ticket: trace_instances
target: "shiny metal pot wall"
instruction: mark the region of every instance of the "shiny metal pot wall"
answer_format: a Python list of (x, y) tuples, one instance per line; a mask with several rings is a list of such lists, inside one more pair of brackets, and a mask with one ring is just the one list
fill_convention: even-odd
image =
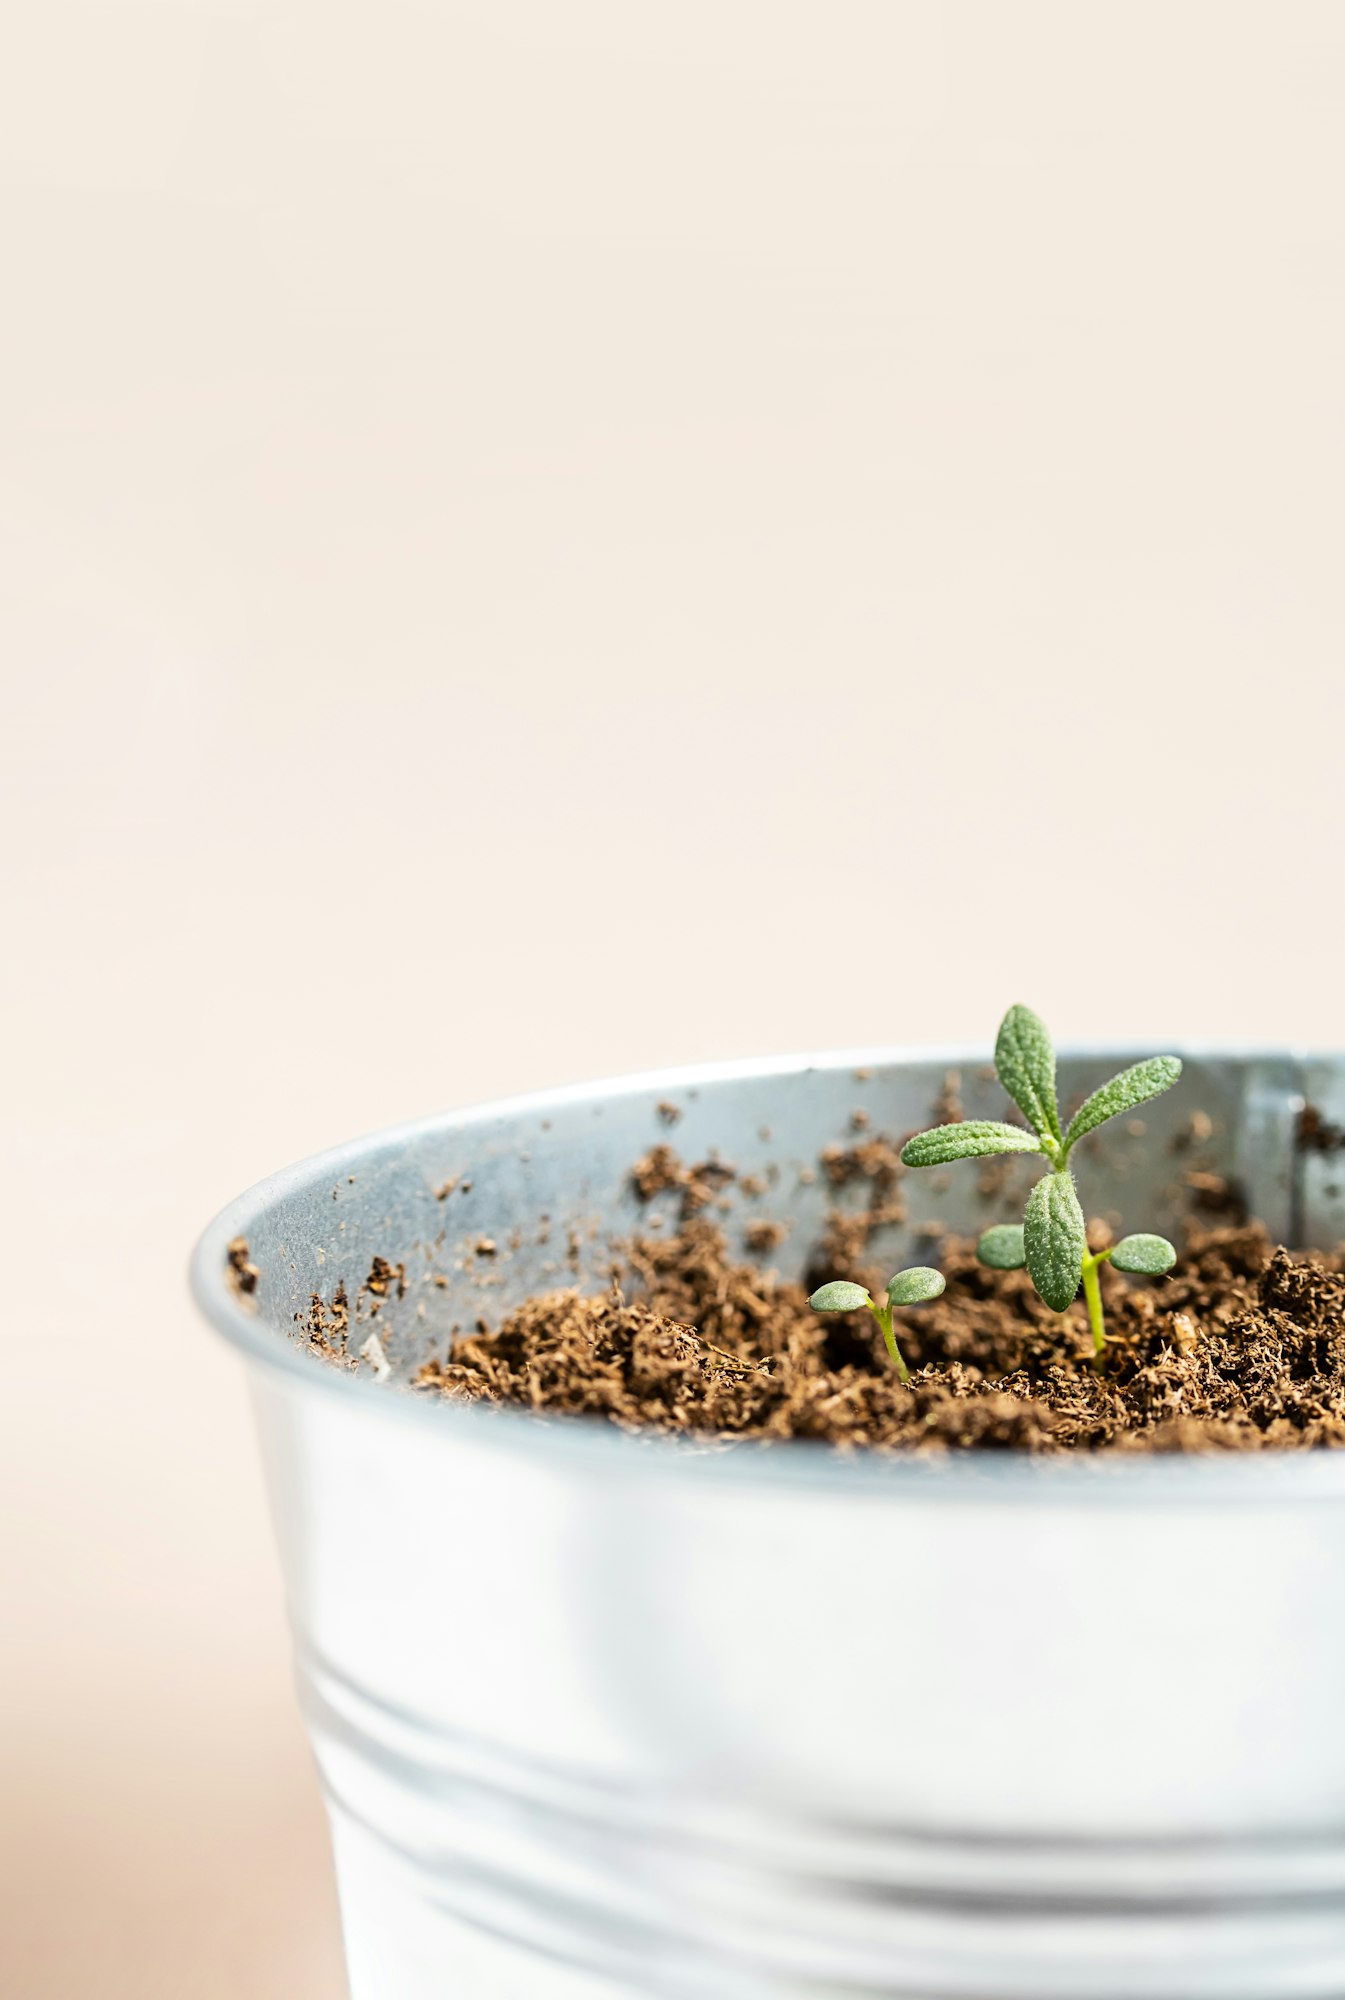
[[(767, 1193), (731, 1202), (730, 1235), (763, 1212), (793, 1224), (772, 1264), (799, 1271), (835, 1193), (813, 1169), (858, 1113), (891, 1134), (926, 1125), (953, 1054), (876, 1053), (678, 1073), (515, 1101), (382, 1134), (279, 1175), (233, 1205), (204, 1236), (194, 1268), (199, 1303), (248, 1359), (282, 1547), (304, 1703), (331, 1813), (354, 2000), (592, 2000), (617, 1994), (959, 1996), (959, 2000), (1345, 1994), (1345, 1456), (1049, 1463), (989, 1457), (932, 1465), (847, 1459), (807, 1445), (708, 1453), (591, 1424), (443, 1404), (404, 1385), (461, 1328), (548, 1283), (604, 1283), (612, 1244), (634, 1224), (630, 1163), (663, 1137), (696, 1160), (717, 1153)], [(1280, 1056), (1191, 1055), (1183, 1084), (1078, 1167), (1086, 1198), (1129, 1228), (1176, 1228), (1193, 1173), (1236, 1178), (1274, 1231), (1305, 1243), (1345, 1233), (1330, 1155), (1295, 1150), (1305, 1095), (1330, 1119), (1345, 1107), (1339, 1064)], [(907, 1179), (911, 1218), (888, 1237), (893, 1260), (929, 1250), (922, 1224), (967, 1231), (1006, 1211), (1025, 1182), (1017, 1163), (1001, 1209), (976, 1194), (976, 1171)], [(343, 1286), (354, 1350), (376, 1329), (394, 1380), (320, 1360), (303, 1332), (315, 1296), (329, 1308)], [(1075, 1099), (1139, 1050), (1063, 1057), (1062, 1095)], [(996, 1115), (1004, 1103), (987, 1072), (960, 1062), (967, 1114)], [(242, 1237), (258, 1278), (240, 1290), (228, 1246)]]

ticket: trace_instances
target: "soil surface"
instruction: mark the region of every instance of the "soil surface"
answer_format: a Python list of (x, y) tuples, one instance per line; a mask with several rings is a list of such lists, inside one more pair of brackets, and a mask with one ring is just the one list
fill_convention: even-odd
[(809, 1438), (844, 1447), (938, 1451), (963, 1449), (1177, 1451), (1304, 1449), (1345, 1444), (1345, 1257), (1287, 1253), (1252, 1223), (1192, 1230), (1175, 1270), (1163, 1279), (1142, 1283), (1101, 1268), (1109, 1341), (1101, 1370), (1095, 1369), (1082, 1301), (1059, 1317), (1038, 1299), (1025, 1272), (991, 1272), (978, 1264), (970, 1245), (947, 1241), (935, 1258), (948, 1281), (941, 1298), (897, 1315), (897, 1335), (914, 1376), (908, 1387), (899, 1382), (870, 1314), (816, 1315), (807, 1304), (809, 1287), (832, 1277), (857, 1277), (877, 1294), (890, 1273), (865, 1265), (867, 1233), (890, 1215), (895, 1177), (886, 1142), (874, 1139), (822, 1165), (838, 1186), (854, 1167), (871, 1183), (871, 1208), (838, 1221), (804, 1285), (728, 1256), (722, 1228), (703, 1211), (716, 1189), (713, 1171), (684, 1167), (666, 1145), (638, 1164), (632, 1178), (642, 1197), (681, 1187), (681, 1220), (673, 1233), (639, 1235), (628, 1247), (608, 1295), (560, 1291), (538, 1296), (421, 1370), (417, 1387), (458, 1399), (519, 1403), (537, 1410), (589, 1414), (628, 1428), (703, 1435), (720, 1440)]

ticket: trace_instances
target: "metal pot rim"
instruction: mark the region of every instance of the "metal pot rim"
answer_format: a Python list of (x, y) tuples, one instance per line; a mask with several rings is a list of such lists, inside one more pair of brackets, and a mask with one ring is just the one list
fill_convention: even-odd
[[(406, 1121), (308, 1157), (263, 1179), (228, 1204), (206, 1228), (191, 1256), (191, 1292), (205, 1319), (250, 1361), (283, 1378), (293, 1392), (314, 1391), (345, 1400), (348, 1408), (438, 1434), (449, 1447), (456, 1437), (589, 1469), (593, 1476), (816, 1488), (852, 1499), (867, 1493), (877, 1502), (900, 1498), (983, 1503), (991, 1486), (1008, 1501), (1055, 1505), (1165, 1503), (1264, 1505), (1272, 1501), (1345, 1500), (1345, 1451), (1157, 1457), (985, 1454), (930, 1460), (840, 1454), (827, 1445), (797, 1439), (707, 1451), (658, 1434), (640, 1439), (595, 1420), (466, 1405), (389, 1390), (371, 1379), (329, 1366), (289, 1342), (244, 1307), (227, 1279), (229, 1243), (251, 1235), (256, 1216), (315, 1178), (340, 1177), (365, 1160), (372, 1147), (391, 1148), (437, 1132), (468, 1132), (502, 1117), (536, 1115), (592, 1098), (685, 1090), (752, 1077), (788, 1077), (817, 1069), (876, 1068), (916, 1060), (962, 1065), (985, 1061), (984, 1049), (928, 1045), (867, 1048), (698, 1064), (550, 1088)], [(1129, 1062), (1148, 1049), (1077, 1044), (1060, 1050), (1061, 1056)], [(1188, 1053), (1259, 1059), (1274, 1051), (1218, 1044), (1187, 1045)]]

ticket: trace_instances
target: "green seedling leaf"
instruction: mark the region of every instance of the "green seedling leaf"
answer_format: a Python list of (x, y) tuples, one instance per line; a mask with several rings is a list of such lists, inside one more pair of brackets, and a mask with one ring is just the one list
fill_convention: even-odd
[(834, 1281), (822, 1286), (810, 1297), (809, 1304), (813, 1309), (822, 1312), (843, 1312), (870, 1306), (871, 1300), (868, 1291), (860, 1285), (846, 1281)]
[(1149, 1058), (1125, 1070), (1095, 1091), (1074, 1115), (1065, 1134), (1064, 1143), (1067, 1151), (1081, 1138), (1104, 1122), (1165, 1091), (1177, 1082), (1182, 1070), (1181, 1059), (1168, 1056)]
[[(1019, 1153), (1045, 1154), (1048, 1170), (1031, 1191), (1022, 1225), (1002, 1224), (984, 1231), (976, 1247), (981, 1262), (992, 1269), (1011, 1270), (1026, 1266), (1039, 1295), (1056, 1313), (1065, 1313), (1083, 1286), (1097, 1369), (1103, 1370), (1106, 1354), (1106, 1329), (1098, 1268), (1109, 1259), (1121, 1270), (1155, 1277), (1173, 1268), (1176, 1253), (1165, 1239), (1151, 1235), (1128, 1236), (1113, 1249), (1089, 1256), (1085, 1220), (1067, 1163), (1072, 1146), (1098, 1126), (1168, 1089), (1181, 1076), (1182, 1064), (1176, 1057), (1148, 1058), (1116, 1076), (1089, 1097), (1062, 1134), (1053, 1046), (1044, 1022), (1026, 1006), (1016, 1005), (1003, 1017), (996, 1042), (995, 1059), (1000, 1082), (1033, 1128), (1029, 1130), (1002, 1121), (974, 1120), (944, 1125), (913, 1136), (902, 1149), (902, 1163), (913, 1168), (935, 1167), (970, 1158)], [(858, 1287), (833, 1284), (815, 1295), (813, 1304), (823, 1310), (846, 1310), (866, 1303), (880, 1323), (890, 1355), (904, 1383), (910, 1376), (893, 1336), (893, 1309), (943, 1291), (940, 1274), (923, 1268), (894, 1275), (882, 1304), (868, 1300)]]
[(944, 1164), (966, 1158), (1016, 1152), (1041, 1152), (1042, 1146), (1036, 1135), (1020, 1127), (996, 1121), (970, 1120), (935, 1128), (915, 1136), (904, 1147), (900, 1158), (909, 1167), (925, 1167)]
[(1170, 1271), (1176, 1262), (1176, 1250), (1168, 1240), (1156, 1234), (1137, 1233), (1127, 1236), (1116, 1244), (1110, 1259), (1115, 1268), (1127, 1273), (1156, 1276)]
[(941, 1273), (929, 1267), (912, 1267), (894, 1274), (887, 1287), (887, 1298), (890, 1306), (897, 1307), (913, 1305), (936, 1297), (944, 1291), (946, 1281)]
[(999, 1081), (1038, 1134), (1062, 1140), (1055, 1084), (1055, 1057), (1050, 1035), (1041, 1019), (1029, 1008), (1015, 1004), (1007, 1013), (999, 1029), (995, 1050), (995, 1065)]
[(1009, 1270), (1022, 1268), (1027, 1262), (1024, 1238), (1024, 1226), (1020, 1224), (1002, 1224), (990, 1228), (983, 1233), (977, 1244), (977, 1255), (980, 1262), (993, 1269)]
[(1079, 1287), (1086, 1248), (1085, 1221), (1070, 1172), (1063, 1170), (1044, 1176), (1032, 1189), (1025, 1212), (1024, 1243), (1027, 1266), (1038, 1294), (1055, 1312), (1064, 1312), (1074, 1300)]

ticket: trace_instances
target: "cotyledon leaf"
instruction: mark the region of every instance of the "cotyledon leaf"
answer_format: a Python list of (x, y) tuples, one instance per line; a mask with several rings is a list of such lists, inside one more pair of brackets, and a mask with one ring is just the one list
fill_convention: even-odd
[(1074, 1115), (1065, 1134), (1064, 1143), (1067, 1149), (1102, 1123), (1165, 1091), (1177, 1082), (1183, 1066), (1177, 1057), (1161, 1056), (1147, 1059), (1128, 1068), (1095, 1091)]
[(902, 1148), (902, 1162), (911, 1168), (945, 1164), (965, 1158), (1017, 1152), (1039, 1152), (1043, 1149), (1037, 1136), (1021, 1127), (998, 1121), (969, 1120), (933, 1128), (914, 1137)]
[(1061, 1140), (1061, 1129), (1055, 1083), (1055, 1057), (1050, 1035), (1040, 1017), (1024, 1005), (1011, 1006), (999, 1028), (995, 1050), (995, 1066), (999, 1081), (1038, 1133)]
[(1138, 1233), (1126, 1237), (1116, 1244), (1110, 1259), (1115, 1268), (1127, 1273), (1156, 1276), (1162, 1275), (1172, 1269), (1176, 1261), (1176, 1248), (1166, 1239), (1156, 1234)]
[(1022, 1268), (1026, 1262), (1023, 1224), (1000, 1224), (987, 1229), (978, 1240), (976, 1253), (979, 1261), (990, 1268), (1008, 1270)]
[(1079, 1287), (1086, 1248), (1086, 1225), (1070, 1172), (1063, 1170), (1044, 1176), (1032, 1189), (1024, 1214), (1024, 1244), (1028, 1269), (1039, 1295), (1055, 1312), (1064, 1312), (1074, 1300)]
[(910, 1267), (894, 1274), (887, 1287), (888, 1304), (894, 1307), (907, 1306), (926, 1301), (942, 1294), (945, 1288), (945, 1277), (938, 1271), (929, 1267)]
[(826, 1312), (850, 1311), (871, 1305), (870, 1295), (864, 1287), (848, 1281), (834, 1281), (824, 1285), (811, 1295), (809, 1303), (814, 1310)]

